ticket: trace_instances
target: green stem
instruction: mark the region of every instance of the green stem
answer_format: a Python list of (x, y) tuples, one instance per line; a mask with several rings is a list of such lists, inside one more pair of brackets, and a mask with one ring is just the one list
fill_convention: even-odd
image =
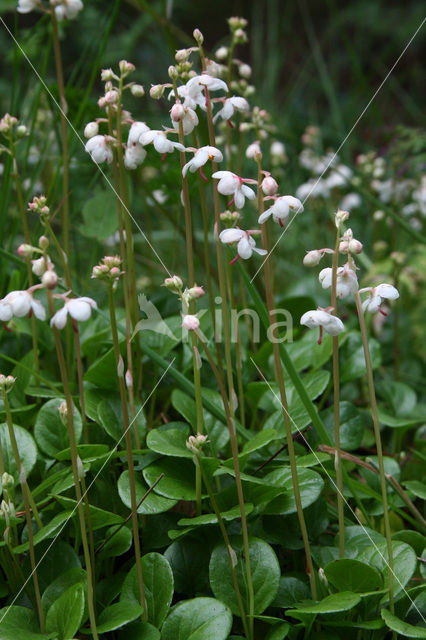
[(223, 403), (228, 425), (235, 475), (241, 519), (243, 541), (245, 560), (249, 610), (248, 611), (248, 636), (249, 640), (253, 640), (254, 612), (254, 591), (251, 570), (249, 540), (247, 522), (245, 511), (244, 497), (240, 472), (238, 456), (238, 447), (235, 430), (234, 421), (228, 401), (225, 386), (208, 348), (204, 342), (200, 333), (197, 332), (198, 339), (205, 352), (218, 384)]
[[(19, 476), (24, 503), (28, 534), (28, 538), (33, 581), (38, 613), (41, 632), (44, 633), (44, 615), (41, 600), (41, 595), (38, 580), (37, 570), (34, 547), (34, 538), (31, 515), (30, 496), (30, 491), (27, 483), (25, 471), (22, 464), (17, 443), (14, 432), (11, 412), (6, 390), (7, 389), (3, 388), (3, 398), (9, 435)], [(34, 510), (35, 504), (32, 499), (33, 512), (38, 518), (37, 523), (40, 530), (42, 526), (36, 507)]]
[(63, 239), (64, 249), (67, 256), (69, 255), (69, 167), (68, 148), (67, 125), (67, 119), (66, 115), (67, 109), (61, 55), (57, 23), (55, 11), (53, 5), (51, 8), (51, 17), (53, 36), (53, 42), (58, 84), (60, 103), (61, 136), (62, 140), (63, 179)]
[(123, 373), (119, 371), (122, 360), (120, 351), (116, 319), (113, 288), (113, 283), (109, 281), (108, 286), (109, 305), (112, 337), (117, 370), (123, 415), (128, 466), (130, 487), (133, 537), (137, 574), (140, 598), (140, 603), (143, 608), (143, 620), (147, 622), (147, 609), (142, 571), (138, 519), (135, 480), (135, 475), (132, 452), (132, 448), (130, 432), (125, 385)]
[[(341, 450), (340, 439), (340, 386), (339, 363), (339, 341), (338, 336), (333, 336), (333, 395), (334, 417), (334, 435), (336, 452), (335, 461), (337, 488), (338, 525), (339, 529), (339, 557), (344, 558), (344, 505)], [(332, 313), (337, 316), (337, 275), (340, 239), (340, 224), (336, 231), (336, 237), (332, 263), (332, 278), (331, 299)]]
[[(272, 335), (272, 339), (275, 370), (278, 382), (283, 413), (293, 488), (299, 524), (302, 536), (306, 560), (306, 569), (309, 576), (312, 597), (315, 601), (317, 597), (315, 577), (308, 534), (301, 501), (296, 458), (292, 434), (290, 417), (288, 409), (288, 405), (279, 346), (276, 336)], [(276, 325), (276, 317), (274, 307), (274, 296), (272, 288), (271, 269), (271, 260), (269, 256), (264, 262), (267, 305), (270, 321), (269, 329)], [(264, 208), (263, 193), (261, 187), (263, 176), (261, 166), (261, 160), (258, 158), (258, 205), (259, 215), (263, 212)], [(265, 225), (262, 225), (262, 238), (263, 248), (268, 251), (269, 250)]]
[(80, 343), (78, 325), (76, 321), (72, 318), (72, 327), (74, 332), (75, 340), (75, 344), (77, 367), (78, 381), (80, 404), (82, 423), (84, 439), (85, 443), (89, 443), (89, 438), (86, 414), (84, 394), (82, 361)]
[[(56, 327), (52, 327), (58, 360), (66, 400), (67, 414), (67, 425), (70, 444), (71, 459), (74, 482), (79, 518), (80, 530), (86, 567), (87, 584), (88, 594), (88, 605), (91, 630), (94, 640), (98, 640), (98, 636), (94, 603), (93, 572), (90, 551), (87, 537), (82, 493), (81, 491), (78, 467), (78, 457), (73, 418), (73, 403), (68, 380), (67, 369), (60, 338), (59, 331)], [(53, 315), (54, 311), (52, 293), (48, 290), (48, 299), (50, 314)]]
[(374, 385), (374, 380), (365, 321), (360, 295), (358, 291), (355, 294), (356, 304), (362, 338), (367, 375), (370, 403), (372, 414), (378, 461), (381, 491), (384, 513), (384, 520), (385, 534), (388, 552), (389, 580), (389, 603), (391, 612), (394, 613), (393, 579), (394, 581), (393, 560), (393, 555), (387, 493), (383, 453), (381, 439), (376, 397)]

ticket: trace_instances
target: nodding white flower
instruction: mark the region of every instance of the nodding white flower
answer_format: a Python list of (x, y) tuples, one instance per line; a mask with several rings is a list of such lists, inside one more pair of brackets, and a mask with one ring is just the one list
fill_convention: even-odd
[(83, 2), (80, 0), (50, 0), (51, 5), (55, 7), (55, 12), (57, 20), (70, 19), (74, 19), (83, 8)]
[(220, 118), (228, 121), (235, 114), (235, 110), (243, 112), (247, 112), (249, 109), (249, 104), (245, 98), (237, 96), (234, 97), (226, 98), (223, 103), (223, 107), (217, 112), (213, 118), (213, 124)]
[(356, 208), (361, 207), (362, 201), (361, 197), (358, 193), (352, 192), (343, 197), (340, 203), (338, 208), (343, 210), (347, 210), (349, 211)]
[(259, 234), (261, 230), (251, 230), (245, 231), (238, 228), (231, 228), (223, 230), (218, 237), (224, 244), (231, 244), (238, 241), (237, 250), (237, 256), (229, 263), (232, 264), (240, 257), (243, 259), (247, 259), (251, 257), (254, 251), (255, 252), (261, 255), (267, 255), (267, 250), (257, 248), (254, 238), (251, 236), (254, 234)]
[(171, 110), (171, 118), (174, 129), (179, 130), (179, 122), (182, 122), (182, 126), (184, 135), (191, 133), (198, 124), (199, 120), (197, 115), (195, 111), (191, 107), (182, 105), (181, 103), (176, 103)]
[(247, 182), (255, 185), (256, 181), (251, 179), (244, 179), (229, 171), (217, 171), (211, 176), (219, 180), (217, 187), (219, 193), (225, 195), (234, 195), (228, 206), (235, 202), (235, 206), (239, 209), (243, 207), (245, 202), (245, 197), (252, 201), (256, 196), (255, 192), (245, 184)]
[[(358, 280), (355, 271), (350, 268), (348, 264), (347, 264), (337, 269), (336, 290), (336, 295), (339, 299), (343, 299), (354, 293), (358, 290)], [(331, 288), (332, 284), (332, 268), (323, 268), (319, 274), (319, 281), (324, 289)]]
[(268, 175), (262, 180), (261, 187), (264, 194), (268, 196), (276, 194), (278, 190), (278, 183), (272, 176)]
[(63, 329), (67, 322), (68, 313), (72, 319), (78, 321), (85, 321), (89, 319), (91, 315), (92, 309), (97, 309), (97, 305), (95, 301), (88, 297), (81, 297), (67, 300), (62, 308), (54, 314), (50, 321), (50, 325), (55, 327), (58, 329)]
[(32, 272), (36, 275), (41, 278), (47, 270), (54, 270), (54, 265), (51, 261), (48, 255), (46, 260), (42, 257), (32, 260)]
[(337, 165), (330, 173), (325, 180), (327, 185), (329, 189), (345, 186), (353, 174), (352, 170), (346, 165)]
[(149, 127), (143, 122), (135, 122), (130, 126), (127, 143), (127, 146), (124, 157), (124, 163), (126, 168), (131, 169), (136, 169), (144, 160), (146, 156), (146, 151), (139, 141), (140, 136), (145, 132), (149, 131)]
[(34, 313), (35, 317), (41, 320), (46, 320), (46, 312), (41, 302), (33, 297), (32, 292), (25, 290), (17, 290), (9, 293), (0, 301), (0, 321), (4, 322), (9, 320), (14, 316), (19, 318)]
[(193, 77), (183, 86), (186, 88), (178, 87), (178, 94), (184, 98), (184, 105), (195, 109), (198, 105), (201, 109), (206, 110), (206, 97), (205, 93), (206, 88), (208, 92), (213, 91), (222, 90), (227, 93), (228, 91), (228, 87), (226, 83), (218, 78), (205, 74)]
[(95, 121), (90, 121), (85, 127), (84, 132), (84, 136), (89, 139), (93, 137), (98, 134), (99, 130), (99, 124)]
[(176, 148), (180, 151), (185, 151), (185, 148), (182, 144), (168, 140), (166, 131), (156, 130), (150, 130), (145, 132), (140, 136), (139, 141), (143, 146), (145, 146), (152, 143), (156, 151), (161, 154), (165, 157), (165, 153), (172, 153)]
[(310, 328), (319, 327), (320, 329), (320, 336), (317, 344), (321, 344), (322, 338), (322, 332), (323, 328), (329, 335), (336, 336), (344, 330), (344, 326), (342, 322), (338, 317), (333, 315), (328, 311), (319, 307), (317, 310), (311, 310), (303, 314), (300, 320), (300, 324), (304, 325)]
[[(215, 147), (211, 146), (205, 146), (198, 149), (194, 150), (194, 157), (188, 162), (183, 166), (182, 173), (184, 177), (187, 175), (188, 169), (191, 173), (195, 173), (197, 169), (201, 169), (209, 160), (213, 160), (216, 162), (221, 162), (223, 159), (223, 155), (221, 151)], [(201, 172), (203, 179), (207, 180), (204, 175)]]
[(299, 199), (289, 195), (284, 195), (286, 196), (277, 197), (273, 205), (259, 216), (258, 223), (261, 224), (267, 220), (272, 215), (274, 222), (278, 222), (282, 228), (289, 217), (290, 209), (296, 213), (300, 213), (304, 211), (304, 208)]
[(38, 4), (39, 4), (38, 0), (18, 0), (18, 4), (17, 9), (18, 12), (23, 14), (28, 13), (37, 8)]
[(257, 161), (257, 160), (262, 158), (262, 153), (259, 141), (255, 141), (249, 145), (246, 150), (245, 154), (248, 159), (253, 159)]
[(105, 162), (108, 164), (112, 162), (113, 158), (113, 152), (111, 147), (111, 143), (113, 139), (110, 136), (96, 135), (89, 139), (85, 146), (85, 151), (89, 153), (93, 161), (98, 164)]
[(380, 307), (384, 299), (393, 300), (399, 298), (399, 291), (392, 285), (383, 283), (375, 287), (369, 287), (360, 289), (360, 293), (369, 292), (368, 298), (361, 304), (364, 312), (367, 310), (372, 313), (381, 312), (384, 316), (386, 313)]

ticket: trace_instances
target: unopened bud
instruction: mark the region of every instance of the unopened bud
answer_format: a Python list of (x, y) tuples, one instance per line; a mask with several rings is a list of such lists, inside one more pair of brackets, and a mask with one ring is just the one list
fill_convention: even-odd
[(354, 253), (357, 254), (361, 253), (363, 248), (363, 244), (359, 241), (355, 239), (349, 240), (349, 244), (348, 248), (350, 253)]
[(25, 258), (31, 257), (33, 252), (34, 252), (34, 247), (28, 244), (22, 244), (18, 247), (17, 251), (18, 255)]
[(113, 89), (108, 91), (107, 91), (104, 97), (106, 104), (114, 104), (118, 102), (119, 98), (119, 93), (117, 90)]
[(67, 404), (65, 400), (63, 401), (62, 401), (58, 407), (58, 411), (60, 416), (60, 419), (65, 426), (67, 422), (68, 410)]
[(198, 456), (201, 452), (203, 446), (207, 441), (208, 436), (199, 433), (196, 435), (190, 435), (186, 443), (186, 447), (193, 453)]
[(262, 154), (259, 141), (255, 141), (247, 147), (246, 152), (246, 157), (249, 159), (253, 159), (257, 160), (262, 158)]
[(9, 492), (13, 491), (15, 483), (14, 478), (12, 475), (7, 472), (2, 473), (1, 482), (3, 491)]
[(175, 61), (180, 64), (187, 61), (189, 56), (191, 52), (191, 49), (181, 49), (176, 51), (175, 56)]
[(165, 287), (174, 292), (177, 293), (181, 291), (183, 285), (183, 281), (182, 280), (179, 276), (175, 275), (172, 275), (174, 276), (165, 279), (164, 284)]
[(5, 376), (4, 374), (0, 374), (0, 388), (7, 393), (8, 392), (10, 391), (14, 384), (16, 379), (12, 376), (11, 375)]
[(77, 455), (76, 461), (77, 473), (79, 480), (84, 480), (85, 476), (85, 473), (83, 464), (81, 459), (79, 455)]
[(96, 135), (97, 135), (99, 130), (99, 126), (98, 123), (93, 121), (94, 122), (89, 122), (85, 127), (84, 132), (84, 136), (87, 138), (91, 138)]
[(307, 252), (303, 259), (303, 264), (308, 267), (314, 266), (318, 265), (322, 257), (322, 253), (318, 250), (314, 250)]
[(252, 74), (252, 70), (249, 64), (241, 64), (239, 67), (239, 73), (241, 76), (242, 77), (246, 79), (250, 78)]
[(49, 240), (46, 236), (42, 235), (39, 239), (39, 248), (43, 250), (44, 252), (49, 246)]
[(278, 190), (278, 185), (275, 179), (271, 176), (268, 176), (263, 179), (261, 187), (262, 187), (262, 190), (265, 195), (274, 195)]
[(180, 122), (182, 119), (185, 113), (185, 109), (181, 103), (175, 103), (172, 108), (170, 112), (171, 118), (173, 122)]
[(170, 78), (170, 79), (175, 80), (178, 78), (178, 72), (175, 66), (174, 65), (170, 65), (168, 68), (168, 74)]
[(124, 374), (124, 362), (122, 357), (120, 354), (117, 365), (117, 376), (120, 378), (122, 378)]
[(188, 314), (184, 316), (183, 315), (182, 325), (186, 330), (190, 331), (194, 331), (198, 329), (200, 325), (200, 322), (197, 316), (189, 314)]
[(101, 70), (101, 80), (104, 82), (111, 81), (114, 79), (116, 79), (116, 76), (111, 68), (107, 68), (109, 69), (105, 69)]
[(225, 60), (228, 56), (229, 52), (228, 48), (224, 46), (221, 46), (216, 52), (215, 56), (217, 60), (221, 61)]
[(241, 214), (237, 211), (233, 211), (227, 210), (221, 213), (220, 214), (220, 220), (229, 225), (233, 227), (237, 225), (241, 219)]
[(204, 37), (200, 30), (197, 27), (193, 32), (193, 36), (198, 45), (200, 46), (202, 45), (204, 41)]
[(122, 77), (124, 77), (135, 71), (135, 65), (125, 60), (121, 60), (119, 63), (119, 67)]
[(154, 99), (159, 99), (163, 96), (165, 88), (163, 85), (159, 84), (155, 85), (152, 85), (150, 89), (150, 97)]
[(339, 228), (342, 224), (344, 222), (349, 218), (349, 212), (338, 209), (338, 210), (335, 215), (335, 222), (336, 228)]
[(133, 377), (131, 371), (128, 369), (127, 368), (125, 375), (125, 379), (126, 387), (128, 388), (132, 388), (133, 386)]
[(16, 130), (16, 131), (17, 138), (22, 138), (26, 136), (27, 132), (27, 127), (24, 125), (19, 125)]
[(248, 39), (247, 36), (246, 32), (242, 29), (238, 29), (234, 32), (234, 36), (236, 43), (241, 44), (242, 44), (246, 43)]
[(58, 281), (58, 277), (56, 273), (55, 272), (51, 270), (47, 270), (42, 276), (41, 278), (41, 282), (46, 288), (50, 290), (54, 289), (57, 285)]
[(131, 86), (130, 90), (133, 96), (136, 97), (142, 97), (145, 95), (145, 91), (143, 86), (139, 84), (135, 84)]

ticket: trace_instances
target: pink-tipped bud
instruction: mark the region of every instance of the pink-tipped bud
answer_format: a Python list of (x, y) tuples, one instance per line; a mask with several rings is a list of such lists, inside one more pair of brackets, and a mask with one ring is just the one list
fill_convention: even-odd
[(22, 244), (18, 247), (17, 251), (18, 255), (25, 258), (30, 257), (31, 257), (34, 250), (34, 249), (35, 248), (28, 244)]
[(39, 239), (39, 248), (43, 250), (44, 252), (49, 246), (49, 240), (46, 236), (42, 235)]
[(171, 118), (173, 122), (180, 122), (182, 119), (185, 113), (185, 109), (181, 103), (175, 103), (172, 108), (170, 112)]
[(193, 331), (198, 329), (200, 325), (200, 322), (197, 316), (188, 314), (188, 315), (183, 316), (182, 326), (187, 330), (189, 331)]
[(133, 386), (133, 377), (131, 371), (128, 369), (125, 374), (125, 380), (127, 388), (132, 388)]
[(164, 282), (164, 286), (168, 289), (176, 293), (180, 292), (183, 286), (183, 282), (181, 278), (177, 275), (173, 275), (173, 276), (165, 279)]
[(303, 265), (309, 267), (318, 265), (322, 257), (322, 253), (318, 250), (314, 250), (307, 252), (307, 253), (303, 259)]
[(42, 284), (48, 289), (50, 290), (54, 289), (57, 285), (58, 281), (58, 277), (56, 273), (52, 270), (48, 270), (42, 275), (41, 280)]
[(119, 68), (122, 75), (122, 77), (124, 77), (133, 72), (136, 68), (134, 64), (129, 62), (125, 60), (121, 60), (119, 63)]
[(345, 241), (341, 241), (339, 245), (339, 252), (343, 254), (347, 254), (349, 250), (349, 242)]
[(278, 190), (278, 185), (276, 181), (272, 176), (268, 176), (263, 179), (262, 184), (262, 190), (265, 195), (274, 195)]
[(352, 253), (358, 254), (362, 252), (363, 248), (363, 244), (359, 241), (355, 239), (352, 239), (349, 243), (349, 252)]
[(102, 69), (101, 72), (101, 80), (104, 82), (111, 81), (117, 77), (115, 75), (111, 68), (107, 68), (109, 69)]

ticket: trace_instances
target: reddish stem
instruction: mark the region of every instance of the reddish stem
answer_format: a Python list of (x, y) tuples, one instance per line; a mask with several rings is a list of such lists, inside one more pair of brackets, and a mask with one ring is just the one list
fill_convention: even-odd
[(204, 174), (203, 172), (203, 168), (201, 167), (200, 166), (199, 171), (201, 176), (204, 181), (208, 183), (208, 179), (207, 178)]
[(388, 313), (384, 311), (379, 307), (378, 310), (383, 316), (387, 317)]
[(28, 318), (31, 318), (32, 316), (32, 310), (31, 308), (28, 314)]
[(232, 205), (234, 203), (235, 197), (235, 195), (228, 204), (228, 207)]
[(229, 126), (233, 129), (234, 127), (233, 123), (228, 119), (227, 121)]
[(167, 153), (164, 153), (161, 160), (163, 162), (165, 161)]
[(231, 260), (229, 264), (232, 265), (238, 260), (240, 256), (239, 255), (238, 253), (235, 258)]
[(319, 336), (318, 345), (321, 345), (322, 341), (323, 332), (323, 328), (320, 324), (319, 331)]
[(4, 321), (2, 321), (3, 328), (9, 333), (12, 331), (11, 329), (7, 327)]
[(278, 221), (279, 219), (279, 223), (282, 228), (284, 227), (284, 225), (281, 219), (279, 217)]

